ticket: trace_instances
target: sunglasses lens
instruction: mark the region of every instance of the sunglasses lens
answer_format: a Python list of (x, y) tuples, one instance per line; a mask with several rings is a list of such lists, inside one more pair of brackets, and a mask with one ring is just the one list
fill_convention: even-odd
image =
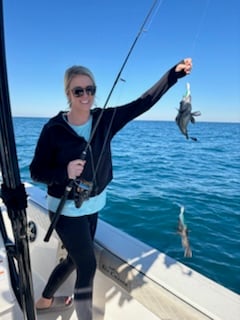
[(80, 97), (84, 95), (84, 93), (85, 91), (87, 95), (91, 95), (91, 96), (95, 94), (96, 90), (96, 87), (94, 86), (87, 86), (86, 88), (78, 87), (72, 89), (72, 92), (75, 97)]
[(96, 88), (93, 86), (89, 86), (85, 88), (87, 94), (90, 95), (94, 95), (96, 91)]
[(72, 91), (74, 95), (74, 96), (79, 97), (81, 97), (84, 93), (84, 89), (79, 87), (80, 88), (74, 88)]

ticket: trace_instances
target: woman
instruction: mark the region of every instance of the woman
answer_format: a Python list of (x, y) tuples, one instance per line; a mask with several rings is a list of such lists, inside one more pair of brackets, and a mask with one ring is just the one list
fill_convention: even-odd
[[(192, 60), (188, 57), (172, 68), (152, 87), (137, 99), (125, 105), (119, 107), (102, 109), (98, 108), (92, 108), (96, 91), (96, 85), (93, 75), (87, 68), (80, 66), (74, 66), (68, 69), (65, 74), (65, 91), (70, 107), (69, 111), (60, 113), (48, 121), (41, 132), (30, 168), (32, 179), (46, 184), (48, 188), (48, 203), (50, 219), (56, 211), (60, 200), (70, 180), (74, 183), (56, 226), (56, 230), (68, 253), (67, 257), (54, 269), (42, 294), (36, 305), (38, 311), (51, 311), (58, 298), (53, 295), (75, 268), (77, 276), (74, 291), (74, 302), (78, 319), (92, 320), (92, 295), (93, 281), (96, 268), (96, 262), (93, 247), (93, 241), (97, 224), (98, 212), (104, 207), (106, 199), (106, 187), (112, 179), (112, 167), (110, 143), (114, 135), (130, 121), (151, 108), (161, 97), (166, 91), (176, 83), (178, 79), (190, 73), (192, 68)], [(65, 300), (65, 308), (71, 304), (70, 300)]]

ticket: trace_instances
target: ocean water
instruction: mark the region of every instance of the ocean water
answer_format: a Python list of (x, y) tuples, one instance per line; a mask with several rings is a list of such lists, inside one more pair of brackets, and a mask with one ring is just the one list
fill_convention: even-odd
[[(107, 205), (100, 215), (102, 219), (145, 242), (235, 292), (240, 293), (240, 123), (212, 123), (198, 122), (194, 125), (189, 125), (190, 135), (196, 137), (198, 141), (187, 140), (180, 133), (174, 121), (170, 122), (160, 121), (133, 121), (126, 126), (114, 139), (112, 143), (114, 174), (114, 178), (108, 188)], [(14, 118), (14, 124), (18, 157), (21, 176), (22, 181), (31, 181), (29, 173), (29, 164), (33, 156), (34, 149), (42, 127), (48, 119), (42, 118)], [(184, 258), (183, 250), (180, 237), (176, 232), (179, 212), (182, 205), (185, 209), (185, 219), (190, 231), (189, 236), (193, 254), (193, 258)]]

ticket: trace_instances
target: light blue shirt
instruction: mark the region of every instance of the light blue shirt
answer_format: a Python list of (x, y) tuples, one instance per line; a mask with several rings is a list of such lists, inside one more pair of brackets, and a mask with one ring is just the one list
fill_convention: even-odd
[[(76, 208), (73, 200), (67, 200), (64, 205), (61, 214), (66, 216), (73, 217), (87, 215), (92, 214), (98, 212), (105, 206), (106, 202), (106, 188), (103, 192), (96, 196), (92, 197), (87, 200), (83, 202), (80, 208)], [(92, 116), (86, 123), (82, 125), (72, 125), (67, 122), (75, 131), (78, 135), (84, 137), (88, 141), (90, 137), (92, 124)], [(48, 209), (53, 212), (56, 212), (60, 199), (48, 195), (47, 201), (48, 205)]]

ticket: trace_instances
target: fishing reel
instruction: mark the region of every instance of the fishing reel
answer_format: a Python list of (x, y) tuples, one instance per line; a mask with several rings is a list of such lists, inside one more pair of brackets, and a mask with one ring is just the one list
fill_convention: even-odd
[(89, 199), (93, 187), (93, 183), (85, 180), (83, 179), (75, 179), (74, 182), (74, 189), (73, 187), (74, 195), (74, 201), (76, 208), (80, 208), (83, 202), (84, 201)]

